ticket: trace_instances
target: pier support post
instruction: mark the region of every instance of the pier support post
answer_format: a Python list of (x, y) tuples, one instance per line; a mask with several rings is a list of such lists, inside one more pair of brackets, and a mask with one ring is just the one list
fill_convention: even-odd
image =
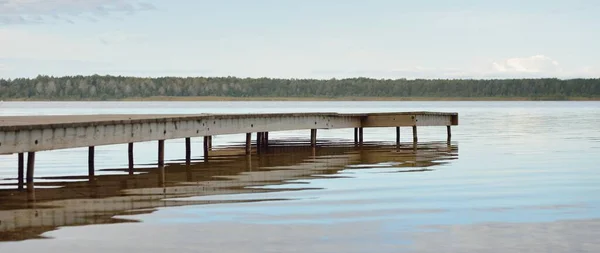
[(158, 166), (159, 174), (158, 172), (159, 178), (159, 184), (160, 186), (164, 186), (165, 180), (164, 158), (164, 140), (158, 140)]
[(450, 143), (451, 141), (452, 134), (451, 131), (451, 127), (449, 124), (447, 127), (447, 142)]
[(129, 175), (133, 175), (134, 165), (134, 155), (133, 151), (134, 145), (133, 143), (128, 143), (128, 163)]
[(314, 148), (315, 147), (317, 146), (317, 129), (311, 129), (310, 132), (310, 146)]
[(186, 152), (185, 150), (186, 158), (186, 166), (188, 166), (189, 167), (191, 163), (191, 139), (192, 138), (188, 137), (186, 139), (185, 137)]
[(418, 126), (412, 126), (413, 136), (413, 142), (416, 143), (418, 142), (417, 127)]
[(396, 148), (400, 148), (400, 127), (396, 127)]
[(359, 132), (359, 145), (361, 145), (362, 147), (363, 143), (363, 127), (359, 127), (361, 128), (358, 128)]
[(262, 143), (262, 132), (257, 132), (256, 139), (256, 143), (257, 153), (259, 154), (261, 153)]
[(23, 190), (24, 186), (24, 155), (23, 153), (19, 153), (18, 156), (18, 190)]
[(251, 145), (252, 137), (252, 133), (246, 133), (246, 134), (245, 151), (246, 155), (250, 155), (251, 153)]
[(354, 144), (357, 145), (358, 145), (358, 128), (354, 128)]
[(35, 201), (34, 177), (35, 154), (35, 152), (28, 152), (27, 161), (26, 181), (27, 185), (27, 191), (28, 201)]
[(264, 132), (264, 148), (267, 149), (268, 149), (269, 145), (269, 132)]
[(205, 163), (207, 160), (208, 162), (209, 150), (209, 136), (204, 136), (203, 139), (203, 153)]
[(164, 167), (164, 140), (158, 140), (158, 166), (159, 168)]
[(89, 180), (92, 181), (93, 181), (95, 174), (95, 148), (94, 146), (90, 146), (88, 149), (88, 172)]
[(211, 151), (213, 146), (212, 143), (213, 136), (208, 136), (208, 150)]

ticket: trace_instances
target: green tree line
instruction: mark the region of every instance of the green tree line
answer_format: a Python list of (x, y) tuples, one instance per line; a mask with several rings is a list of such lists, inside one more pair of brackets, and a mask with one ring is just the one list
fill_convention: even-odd
[(107, 100), (161, 96), (211, 96), (234, 97), (417, 97), (444, 98), (512, 98), (510, 97), (564, 99), (572, 97), (589, 98), (600, 98), (600, 79), (574, 79), (564, 80), (551, 78), (545, 79), (493, 79), (489, 80), (423, 79), (410, 80), (404, 79), (384, 79), (356, 78), (323, 80), (317, 79), (238, 78), (234, 77), (190, 77), (186, 78), (174, 77), (149, 78), (93, 75), (94, 76), (69, 76), (61, 77), (39, 76), (35, 78), (0, 79), (0, 99), (26, 99), (71, 100), (78, 99)]

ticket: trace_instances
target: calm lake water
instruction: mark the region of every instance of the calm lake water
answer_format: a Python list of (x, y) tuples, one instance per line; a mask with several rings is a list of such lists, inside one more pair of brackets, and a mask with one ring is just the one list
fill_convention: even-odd
[(183, 139), (166, 141), (167, 182), (165, 187), (157, 183), (155, 142), (135, 144), (136, 175), (127, 174), (127, 145), (96, 147), (97, 182), (87, 182), (87, 148), (40, 152), (36, 156), (37, 204), (27, 207), (22, 193), (15, 190), (17, 159), (15, 155), (0, 155), (0, 252), (38, 252), (50, 249), (56, 252), (393, 252), (600, 252), (600, 102), (52, 102), (5, 102), (0, 105), (0, 115), (223, 113), (440, 111), (459, 113), (460, 125), (453, 128), (453, 141), (447, 145), (445, 127), (424, 127), (419, 130), (419, 145), (413, 149), (411, 128), (402, 128), (402, 149), (395, 149), (395, 128), (365, 129), (365, 146), (361, 148), (352, 146), (353, 130), (319, 130), (320, 146), (314, 150), (307, 146), (311, 131), (272, 132), (269, 138), (275, 142), (268, 152), (248, 158), (241, 154), (240, 146), (245, 139), (244, 135), (215, 136), (213, 140), (215, 148), (208, 163), (202, 161), (202, 139), (194, 137), (192, 147), (194, 162), (190, 169), (178, 164), (185, 156)]

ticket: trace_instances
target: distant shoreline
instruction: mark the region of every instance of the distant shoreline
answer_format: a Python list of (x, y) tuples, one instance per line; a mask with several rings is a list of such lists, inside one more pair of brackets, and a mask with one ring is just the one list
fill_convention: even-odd
[(56, 100), (23, 98), (19, 99), (7, 99), (3, 102), (25, 102), (29, 101), (34, 102), (47, 102), (51, 101), (58, 102), (62, 101), (66, 102), (79, 101), (128, 101), (132, 102), (141, 101), (212, 101), (216, 102), (221, 101), (600, 101), (600, 97), (563, 97), (559, 98), (547, 97), (232, 97), (210, 96), (190, 96), (186, 97), (166, 96), (156, 96), (154, 97), (136, 97), (121, 99), (110, 99), (106, 100), (94, 99), (64, 99)]

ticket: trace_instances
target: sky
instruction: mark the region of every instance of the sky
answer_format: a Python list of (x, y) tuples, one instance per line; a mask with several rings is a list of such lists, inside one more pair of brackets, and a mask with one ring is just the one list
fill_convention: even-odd
[(554, 77), (561, 78), (600, 77), (600, 2), (596, 0), (421, 0), (212, 0), (0, 0), (0, 78), (101, 74), (151, 77), (166, 76), (218, 76), (304, 78), (335, 78), (358, 77), (385, 78), (490, 78)]

